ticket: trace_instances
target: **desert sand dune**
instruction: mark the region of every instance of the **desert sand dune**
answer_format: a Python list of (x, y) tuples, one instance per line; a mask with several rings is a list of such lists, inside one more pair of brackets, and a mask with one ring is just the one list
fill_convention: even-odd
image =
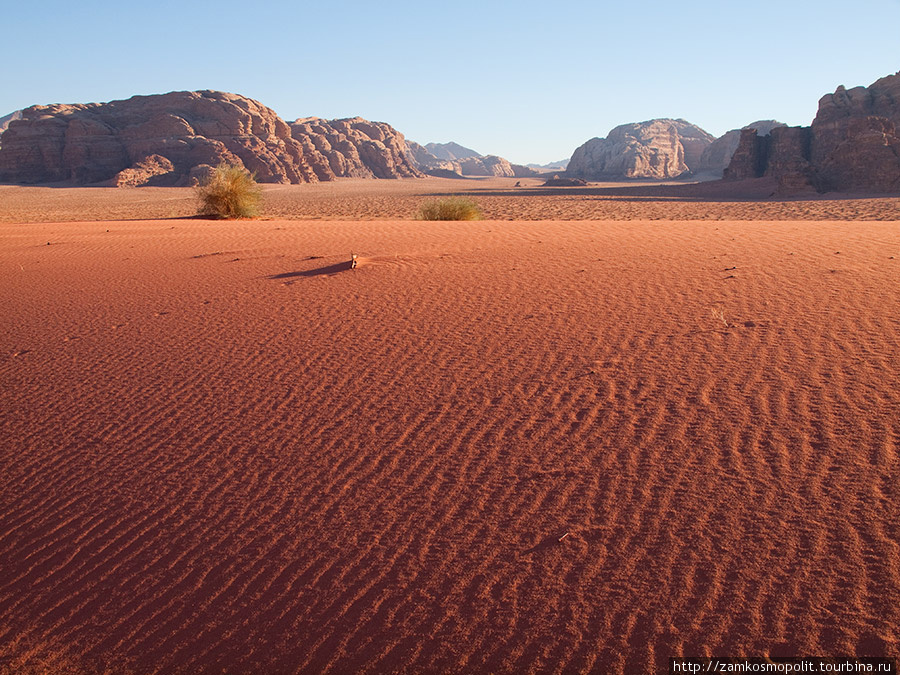
[[(183, 192), (48, 191), (38, 206), (6, 196), (45, 188), (2, 187), (0, 393), (0, 668), (8, 672), (262, 673), (435, 672), (657, 672), (669, 656), (897, 653), (900, 621), (900, 244), (896, 199), (726, 203), (594, 200), (610, 204), (609, 218), (572, 220), (568, 197), (485, 197), (489, 221), (430, 224), (411, 220), (421, 184), (372, 182), (372, 192), (359, 198), (318, 185), (321, 220), (267, 219), (229, 223), (190, 219)], [(80, 222), (30, 222), (73, 211), (73, 198), (92, 214)], [(391, 218), (355, 219), (388, 203)]]

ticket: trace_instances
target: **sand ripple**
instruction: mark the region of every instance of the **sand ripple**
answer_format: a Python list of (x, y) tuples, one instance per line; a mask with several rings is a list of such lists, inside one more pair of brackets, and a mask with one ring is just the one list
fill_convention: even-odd
[[(900, 616), (900, 300), (897, 289), (900, 242), (896, 222), (526, 222), (426, 223), (387, 221), (257, 222), (152, 221), (0, 226), (0, 299), (7, 319), (0, 328), (0, 668), (15, 672), (598, 672), (653, 673), (669, 656), (715, 654), (851, 654), (872, 643), (896, 654)], [(341, 269), (351, 250), (361, 255), (358, 270)]]

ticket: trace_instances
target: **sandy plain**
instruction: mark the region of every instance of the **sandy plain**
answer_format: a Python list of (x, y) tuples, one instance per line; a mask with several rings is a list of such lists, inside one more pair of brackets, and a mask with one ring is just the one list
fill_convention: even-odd
[[(0, 482), (0, 673), (385, 673), (663, 672), (669, 656), (898, 654), (900, 609), (900, 198), (758, 199), (751, 188), (740, 200), (686, 188), (633, 185), (552, 191), (507, 179), (460, 183), (431, 179), (267, 188), (264, 217), (239, 223), (195, 219), (191, 191), (0, 187)], [(432, 223), (411, 218), (428, 195), (466, 190), (485, 207), (487, 221)], [(351, 250), (362, 264), (348, 270)]]

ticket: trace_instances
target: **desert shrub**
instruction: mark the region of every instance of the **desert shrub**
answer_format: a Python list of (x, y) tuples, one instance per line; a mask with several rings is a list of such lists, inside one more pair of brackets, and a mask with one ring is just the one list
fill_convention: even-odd
[(418, 216), (420, 220), (479, 220), (482, 216), (482, 212), (476, 203), (469, 199), (458, 197), (452, 197), (425, 203), (420, 207)]
[(207, 181), (196, 188), (201, 204), (201, 213), (220, 218), (250, 218), (258, 215), (262, 195), (260, 186), (256, 182), (255, 177), (242, 166), (223, 164), (217, 166)]

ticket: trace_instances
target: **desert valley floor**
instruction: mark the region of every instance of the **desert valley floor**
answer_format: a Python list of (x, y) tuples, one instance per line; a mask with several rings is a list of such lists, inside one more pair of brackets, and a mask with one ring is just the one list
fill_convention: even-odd
[[(900, 198), (855, 197), (768, 199), (765, 184), (728, 200), (709, 188), (628, 185), (546, 190), (537, 181), (425, 179), (266, 187), (263, 217), (249, 221), (202, 220), (190, 189), (0, 188), (0, 673), (655, 673), (679, 655), (899, 655), (900, 620)], [(485, 221), (423, 223), (412, 218), (422, 200), (446, 192), (468, 192), (484, 207)], [(351, 251), (360, 255), (358, 269), (347, 269)]]

